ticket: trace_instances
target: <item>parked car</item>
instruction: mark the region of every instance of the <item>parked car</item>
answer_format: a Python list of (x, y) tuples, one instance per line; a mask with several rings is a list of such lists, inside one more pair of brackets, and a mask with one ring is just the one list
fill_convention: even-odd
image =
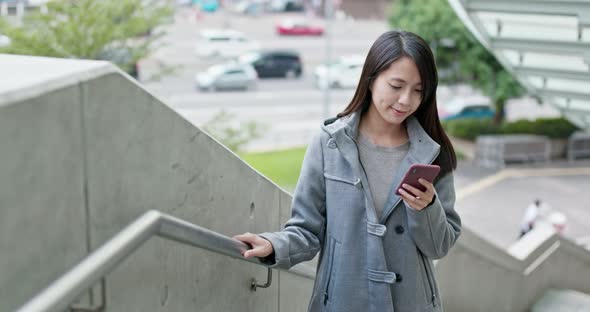
[(219, 8), (219, 1), (217, 0), (192, 0), (192, 5), (195, 6), (199, 7), (201, 11), (206, 12), (214, 12), (218, 10)]
[(8, 37), (2, 34), (0, 34), (0, 48), (2, 47), (6, 47), (10, 45), (11, 43), (11, 39)]
[(256, 88), (258, 78), (256, 72), (252, 66), (248, 64), (242, 64), (235, 62), (222, 64), (212, 66), (205, 72), (198, 73), (195, 77), (197, 88), (202, 91), (215, 91), (223, 89), (240, 89), (251, 90)]
[(266, 11), (268, 11), (268, 0), (240, 0), (234, 6), (229, 6), (229, 10), (230, 10), (236, 13), (254, 16), (263, 14)]
[(271, 0), (270, 5), (271, 10), (277, 12), (294, 12), (303, 11), (304, 9), (304, 5), (303, 0)]
[(230, 57), (236, 57), (245, 53), (255, 51), (259, 49), (259, 45), (257, 42), (250, 40), (241, 32), (233, 30), (214, 30), (210, 29), (208, 30), (204, 30), (200, 32), (200, 38), (196, 44), (196, 54), (202, 57), (214, 57), (218, 56), (227, 58)]
[(450, 120), (472, 118), (480, 119), (491, 118), (495, 115), (495, 111), (492, 106), (489, 98), (482, 96), (469, 96), (467, 97), (456, 97), (445, 103), (438, 103), (438, 109), (440, 120)]
[(323, 27), (311, 25), (309, 22), (303, 19), (286, 19), (281, 22), (276, 26), (276, 30), (279, 35), (309, 36), (318, 36), (322, 35), (324, 31)]
[(281, 77), (290, 78), (300, 77), (302, 75), (303, 67), (299, 53), (287, 50), (268, 50), (266, 51), (256, 52), (250, 53), (240, 56), (239, 62), (243, 64), (248, 64), (253, 66), (257, 73), (259, 78)]
[(362, 70), (364, 59), (361, 55), (342, 56), (335, 62), (329, 65), (323, 64), (315, 68), (314, 75), (314, 81), (316, 86), (321, 89), (330, 88), (354, 88), (357, 86)]
[(7, 6), (9, 10), (12, 10), (22, 3), (23, 4), (25, 9), (34, 8), (38, 7), (47, 3), (52, 0), (0, 0), (0, 4), (4, 2)]

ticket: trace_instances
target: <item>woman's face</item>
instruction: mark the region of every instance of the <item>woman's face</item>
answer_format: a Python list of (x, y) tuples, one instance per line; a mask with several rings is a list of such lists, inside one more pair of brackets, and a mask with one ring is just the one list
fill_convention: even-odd
[(409, 116), (417, 110), (421, 102), (422, 98), (421, 93), (422, 89), (421, 78), (418, 69), (413, 60), (407, 57), (402, 57), (391, 64), (388, 69), (379, 74), (370, 87), (372, 95), (372, 101), (370, 109), (375, 109), (380, 117), (388, 123), (399, 125)]

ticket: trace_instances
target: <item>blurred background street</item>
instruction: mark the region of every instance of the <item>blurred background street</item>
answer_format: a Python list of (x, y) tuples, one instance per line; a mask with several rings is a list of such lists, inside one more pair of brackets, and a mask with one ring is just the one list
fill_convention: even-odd
[[(173, 24), (165, 26), (167, 34), (161, 41), (155, 54), (141, 62), (141, 79), (146, 79), (145, 86), (188, 120), (198, 126), (204, 125), (222, 111), (231, 115), (234, 124), (250, 121), (258, 123), (264, 130), (261, 137), (252, 140), (243, 147), (245, 151), (268, 151), (305, 146), (325, 118), (326, 90), (318, 87), (314, 78), (314, 69), (326, 61), (326, 37), (284, 37), (277, 34), (275, 26), (285, 19), (306, 18), (312, 24), (326, 26), (326, 20), (320, 17), (309, 17), (303, 12), (282, 13), (277, 12), (251, 16), (225, 10), (209, 14), (205, 13), (197, 14), (190, 6), (176, 10)], [(577, 176), (542, 176), (528, 177), (509, 177), (487, 187), (479, 188), (458, 201), (457, 206), (466, 224), (473, 224), (478, 233), (501, 248), (507, 248), (518, 239), (519, 223), (526, 208), (534, 198), (542, 198), (567, 215), (569, 220), (564, 235), (585, 243), (590, 234), (587, 230), (590, 211), (586, 205), (587, 201), (575, 195), (582, 190), (590, 187), (590, 174)], [(260, 42), (262, 49), (298, 51), (303, 64), (303, 72), (300, 78), (273, 78), (260, 80), (255, 90), (220, 90), (213, 92), (198, 90), (194, 78), (195, 74), (226, 60), (219, 57), (203, 58), (196, 54), (195, 49), (201, 29), (238, 29), (246, 34), (250, 40)], [(377, 19), (356, 19), (340, 17), (331, 21), (333, 31), (330, 39), (331, 59), (349, 55), (366, 55), (372, 41), (389, 27), (386, 21)], [(527, 96), (509, 100), (506, 109), (506, 119), (511, 121), (523, 118), (554, 117), (559, 116), (559, 112), (548, 105), (541, 105), (533, 98)], [(456, 177), (457, 189), (469, 186), (485, 178), (498, 174), (502, 169), (488, 169), (477, 166), (472, 158), (468, 157), (460, 162)], [(464, 98), (479, 100), (486, 97), (481, 92), (467, 84), (446, 85), (442, 83), (438, 91), (438, 104), (443, 110), (449, 102)], [(330, 117), (343, 110), (352, 97), (355, 88), (333, 88), (328, 91)], [(163, 64), (177, 67), (174, 74), (155, 81), (149, 81), (149, 77)], [(294, 185), (287, 185), (287, 189), (291, 191)], [(582, 167), (590, 163), (577, 163)]]
[[(145, 80), (146, 88), (166, 101), (170, 106), (196, 125), (201, 126), (223, 110), (233, 116), (232, 122), (256, 121), (264, 130), (261, 137), (253, 140), (244, 146), (244, 150), (251, 151), (272, 150), (306, 145), (313, 134), (317, 132), (322, 121), (327, 118), (324, 114), (324, 106), (326, 102), (326, 91), (318, 88), (314, 80), (314, 69), (326, 61), (326, 37), (283, 37), (276, 33), (275, 26), (284, 20), (306, 17), (304, 12), (282, 13), (268, 13), (253, 17), (225, 10), (197, 15), (194, 9), (182, 6), (176, 11), (173, 24), (164, 26), (167, 35), (162, 38), (154, 55), (141, 61), (140, 81)], [(228, 61), (220, 57), (204, 58), (196, 54), (195, 47), (199, 42), (199, 31), (206, 29), (219, 29), (223, 28), (238, 29), (247, 35), (250, 40), (260, 42), (261, 49), (274, 50), (291, 50), (299, 53), (303, 64), (302, 77), (290, 79), (279, 78), (261, 79), (255, 90), (220, 90), (216, 92), (200, 92), (196, 86), (195, 75), (213, 65)], [(343, 56), (356, 55), (365, 56), (372, 42), (390, 27), (385, 20), (339, 18), (332, 21), (331, 50), (330, 59), (335, 60)], [(538, 105), (534, 99), (526, 97), (511, 100), (507, 108), (507, 119), (512, 120), (520, 118), (550, 117), (559, 116), (558, 112), (550, 107)], [(482, 98), (482, 93), (467, 85), (441, 85), (438, 91), (439, 106), (444, 107), (452, 98)], [(331, 88), (329, 92), (329, 118), (343, 110), (353, 96), (354, 88)], [(149, 81), (161, 66), (175, 66), (175, 72), (156, 81)], [(307, 17), (310, 23), (325, 26), (327, 21), (318, 17)]]

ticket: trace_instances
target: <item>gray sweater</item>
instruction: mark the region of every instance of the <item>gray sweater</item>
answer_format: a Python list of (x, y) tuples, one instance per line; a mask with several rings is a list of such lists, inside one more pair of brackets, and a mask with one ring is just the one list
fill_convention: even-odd
[(368, 179), (369, 187), (375, 206), (378, 218), (381, 216), (387, 197), (392, 186), (392, 182), (396, 172), (401, 162), (407, 154), (409, 149), (409, 141), (398, 146), (389, 147), (376, 145), (368, 138), (359, 131), (358, 143), (360, 161), (364, 169)]

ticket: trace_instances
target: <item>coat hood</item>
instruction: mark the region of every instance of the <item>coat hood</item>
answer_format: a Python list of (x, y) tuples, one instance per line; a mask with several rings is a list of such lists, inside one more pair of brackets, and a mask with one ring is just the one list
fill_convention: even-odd
[[(440, 145), (429, 136), (418, 121), (415, 116), (410, 116), (405, 120), (410, 143), (410, 148), (408, 153), (416, 163), (432, 163), (438, 155), (440, 150)], [(332, 118), (325, 121), (321, 128), (339, 143), (346, 144), (346, 137), (353, 140), (347, 143), (354, 143), (358, 135), (358, 131), (361, 115), (358, 111), (349, 115), (339, 118)]]

